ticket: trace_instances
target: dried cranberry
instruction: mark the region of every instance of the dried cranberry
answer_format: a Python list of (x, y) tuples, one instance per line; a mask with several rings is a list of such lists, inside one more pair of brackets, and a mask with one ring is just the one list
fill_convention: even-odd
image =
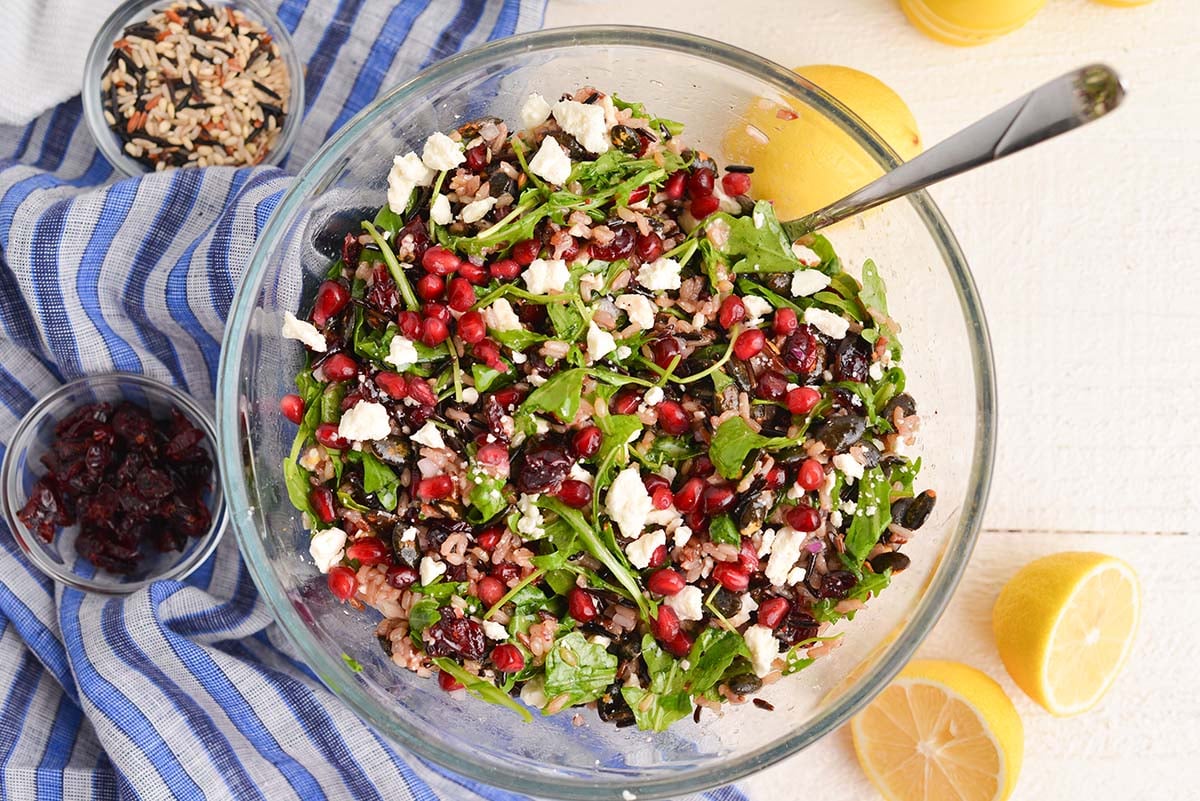
[(872, 350), (871, 345), (857, 335), (851, 335), (841, 340), (835, 348), (834, 357), (830, 368), (835, 380), (840, 381), (862, 382), (867, 380), (869, 370)]
[(566, 478), (574, 461), (564, 448), (555, 444), (543, 443), (526, 452), (514, 471), (516, 476), (515, 483), (519, 492), (531, 494), (556, 491), (561, 482)]
[(759, 377), (756, 387), (757, 396), (764, 399), (774, 401), (780, 401), (787, 397), (787, 380), (783, 375), (775, 371), (768, 370)]
[(818, 597), (825, 599), (834, 599), (838, 600), (846, 598), (857, 582), (855, 576), (848, 571), (839, 570), (829, 572), (822, 578)]
[(603, 261), (610, 262), (626, 258), (633, 252), (637, 241), (636, 229), (628, 225), (620, 225), (612, 228), (614, 236), (611, 241), (603, 245), (592, 243), (590, 252), (593, 258)]
[(377, 265), (372, 272), (372, 283), (366, 294), (365, 300), (368, 306), (389, 317), (397, 313), (400, 305), (400, 300), (397, 287), (386, 267), (382, 265)]
[(146, 470), (139, 475), (136, 482), (136, 491), (141, 498), (150, 501), (160, 500), (171, 495), (174, 490), (173, 483), (165, 471), (152, 468)]
[(357, 267), (363, 247), (357, 236), (351, 233), (347, 233), (343, 241), (341, 251), (342, 259), (346, 265), (352, 269)]
[(115, 434), (128, 442), (128, 446), (141, 449), (147, 447), (156, 440), (156, 425), (149, 415), (131, 404), (122, 404), (112, 416), (112, 429)]
[(785, 340), (781, 353), (785, 366), (804, 377), (813, 374), (817, 367), (819, 344), (809, 325), (802, 325)]
[(784, 646), (789, 647), (803, 641), (812, 639), (817, 636), (819, 629), (819, 623), (806, 611), (795, 605), (775, 630), (775, 637), (782, 642)]
[(481, 625), (473, 620), (458, 617), (452, 607), (444, 607), (440, 610), (442, 619), (424, 630), (422, 637), (426, 645), (426, 652), (432, 657), (455, 656), (475, 660), (482, 658), (486, 651), (486, 642)]
[(41, 478), (34, 484), (29, 498), (18, 514), (19, 519), (32, 531), (48, 543), (52, 541), (57, 526), (70, 524), (70, 518), (63, 504), (63, 500), (52, 480)]
[(418, 403), (427, 406), (432, 406), (436, 404), (437, 398), (427, 381), (419, 377), (411, 376), (407, 378), (409, 396)]

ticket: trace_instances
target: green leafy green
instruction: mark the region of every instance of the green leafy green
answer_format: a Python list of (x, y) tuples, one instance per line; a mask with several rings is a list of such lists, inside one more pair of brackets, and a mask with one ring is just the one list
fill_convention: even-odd
[(310, 486), (309, 473), (297, 464), (294, 457), (288, 457), (283, 460), (283, 469), (285, 484), (290, 501), (294, 507), (302, 512), (306, 512), (315, 517), (309, 497)]
[(728, 514), (722, 514), (711, 520), (709, 532), (711, 540), (718, 544), (728, 544), (740, 547), (741, 536), (736, 525)]
[(498, 514), (508, 508), (508, 503), (503, 491), (507, 481), (503, 478), (493, 477), (473, 467), (469, 472), (473, 485), (467, 497), (468, 502), (478, 514), (473, 515), (473, 522), (482, 523), (490, 520)]
[[(375, 226), (389, 232), (395, 236), (404, 224), (403, 219), (403, 215), (399, 215), (392, 211), (389, 204), (384, 204), (377, 213), (373, 221)], [(410, 196), (410, 202), (413, 195), (417, 194), (413, 192)]]
[(574, 368), (557, 372), (544, 384), (533, 391), (520, 406), (520, 413), (527, 414), (537, 411), (553, 413), (563, 422), (572, 422), (582, 400), (582, 387), (587, 371), (581, 368)]
[(532, 345), (547, 340), (547, 336), (523, 328), (519, 329), (501, 331), (491, 330), (492, 336), (502, 344), (514, 351), (523, 351)]
[(439, 657), (432, 660), (439, 669), (449, 674), (462, 684), (469, 693), (484, 701), (509, 708), (518, 713), (527, 723), (532, 721), (532, 714), (527, 709), (498, 687), (490, 682), (474, 674), (468, 672), (452, 659), (445, 657)]
[[(618, 109), (628, 109), (633, 116), (648, 120), (653, 131), (657, 133), (664, 129), (671, 136), (677, 136), (683, 131), (684, 127), (682, 123), (664, 118), (652, 117), (646, 110), (643, 103), (631, 103), (624, 101), (615, 95), (611, 95), (613, 105)], [(671, 151), (663, 151), (667, 154)]]
[(320, 403), (320, 415), (322, 423), (335, 423), (341, 418), (341, 405), (345, 390), (345, 385), (341, 382), (332, 382), (327, 385), (322, 393)]
[(546, 309), (556, 333), (556, 337), (562, 341), (573, 342), (581, 338), (586, 328), (586, 322), (583, 316), (574, 305), (566, 304), (548, 304)]
[(677, 721), (686, 717), (692, 712), (691, 696), (686, 692), (678, 692), (663, 694), (636, 687), (621, 687), (622, 695), (632, 711), (638, 728), (647, 731), (664, 731)]
[(886, 289), (885, 284), (873, 260), (868, 259), (863, 263), (862, 274), (862, 287), (859, 294), (861, 301), (868, 310), (873, 309), (878, 311), (885, 315), (888, 313), (886, 297)]
[(749, 653), (742, 636), (736, 632), (709, 626), (698, 636), (688, 656), (689, 667), (685, 680), (688, 688), (693, 695), (703, 694), (718, 683), (734, 660), (739, 656), (749, 658)]
[(480, 392), (486, 392), (510, 382), (514, 375), (512, 371), (502, 372), (480, 363), (476, 363), (471, 366), (475, 389)]
[(740, 273), (792, 272), (800, 268), (797, 258), (791, 251), (790, 242), (782, 230), (771, 203), (767, 201), (758, 201), (750, 215), (735, 218), (724, 215), (730, 230), (729, 236), (722, 250), (734, 263), (733, 272)]
[(604, 646), (590, 642), (577, 630), (559, 638), (547, 654), (545, 661), (545, 691), (547, 698), (553, 699), (565, 693), (569, 696), (571, 705), (586, 703), (600, 697), (615, 680), (618, 657), (607, 652)]
[(409, 617), (409, 629), (414, 637), (419, 637), (424, 630), (440, 621), (439, 603), (437, 599), (430, 597), (424, 597), (411, 606)]
[(786, 437), (765, 437), (752, 430), (748, 424), (741, 416), (729, 418), (721, 424), (709, 445), (709, 456), (718, 472), (727, 479), (739, 478), (742, 474), (745, 458), (753, 450), (764, 448), (779, 448), (797, 445), (799, 440)]
[(398, 484), (399, 479), (389, 467), (373, 455), (365, 450), (360, 454), (363, 467), (363, 490), (368, 494), (373, 494), (384, 488)]
[(658, 471), (666, 464), (676, 464), (703, 452), (702, 445), (691, 439), (664, 435), (656, 438), (646, 453), (637, 455), (637, 459), (643, 465), (651, 470)]
[(361, 673), (363, 670), (363, 666), (355, 659), (348, 654), (342, 653), (342, 659), (352, 672), (357, 673)]
[(865, 471), (860, 481), (859, 493), (854, 517), (851, 523), (845, 539), (846, 555), (855, 567), (860, 566), (891, 522), (890, 499), (891, 488), (883, 469), (877, 466)]
[[(891, 569), (880, 573), (860, 573), (860, 579), (847, 596), (848, 600), (866, 601), (870, 596), (876, 596), (891, 583)], [(853, 621), (856, 612), (852, 610), (844, 614), (835, 610), (840, 601), (834, 599), (822, 599), (813, 605), (813, 617), (820, 622), (835, 622), (844, 617)]]
[(914, 485), (921, 466), (921, 459), (919, 458), (914, 462), (905, 462), (892, 467), (889, 478), (892, 488), (892, 499), (902, 497), (913, 497), (915, 493)]

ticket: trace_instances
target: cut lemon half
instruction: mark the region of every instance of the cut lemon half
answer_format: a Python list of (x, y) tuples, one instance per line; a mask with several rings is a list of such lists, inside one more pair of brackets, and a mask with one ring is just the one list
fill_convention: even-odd
[(1115, 680), (1131, 651), (1140, 615), (1140, 585), (1132, 567), (1117, 558), (1100, 553), (1065, 552), (1038, 559), (1023, 568), (1003, 588), (993, 609), (993, 628), (1001, 657), (1015, 684), (1055, 716), (1077, 715), (1095, 706)]
[(1023, 728), (1018, 714), (1001, 687), (984, 673), (958, 662), (917, 660), (906, 666), (897, 679), (850, 722), (856, 754), (864, 772), (887, 801), (1002, 801), (1008, 798), (1017, 782), (1023, 754)]

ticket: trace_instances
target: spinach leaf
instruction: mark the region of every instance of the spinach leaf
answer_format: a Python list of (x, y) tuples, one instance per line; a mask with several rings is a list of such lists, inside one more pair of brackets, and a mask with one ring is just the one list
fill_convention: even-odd
[(363, 491), (368, 494), (374, 494), (382, 489), (397, 485), (399, 480), (395, 473), (385, 464), (373, 455), (365, 450), (361, 454), (361, 460), (363, 467)]
[(603, 462), (612, 456), (615, 464), (624, 465), (628, 460), (628, 445), (643, 430), (643, 424), (636, 415), (613, 415), (609, 414), (596, 417), (594, 421), (603, 433), (601, 448), (596, 457), (599, 462)]
[(621, 693), (634, 715), (638, 728), (645, 731), (665, 731), (675, 722), (688, 716), (692, 711), (691, 696), (686, 692), (678, 692), (666, 694), (658, 694), (638, 687), (621, 687)]
[(711, 540), (718, 544), (728, 544), (740, 547), (741, 537), (736, 525), (728, 514), (723, 514), (711, 520), (709, 532)]
[(563, 423), (570, 423), (574, 418), (582, 398), (582, 387), (587, 371), (581, 368), (574, 368), (556, 373), (547, 382), (530, 393), (519, 409), (522, 414), (529, 414), (536, 411), (553, 412)]
[(702, 446), (697, 444), (695, 440), (665, 435), (656, 438), (647, 452), (636, 456), (640, 463), (654, 471), (660, 470), (664, 464), (674, 464), (703, 453)]
[(563, 694), (568, 694), (570, 705), (582, 704), (599, 698), (614, 681), (618, 660), (616, 656), (608, 653), (604, 646), (589, 642), (581, 632), (574, 631), (558, 639), (545, 658), (545, 691), (547, 698), (553, 699)]
[(533, 344), (546, 341), (548, 337), (526, 329), (517, 329), (501, 331), (491, 330), (492, 336), (502, 344), (514, 351), (523, 351)]
[(765, 437), (753, 431), (744, 419), (739, 416), (730, 418), (721, 424), (709, 445), (709, 457), (720, 474), (727, 479), (739, 478), (743, 470), (743, 463), (750, 451), (762, 448), (779, 448), (798, 444), (798, 440), (786, 437)]
[(320, 404), (320, 415), (322, 423), (337, 423), (341, 416), (341, 405), (345, 392), (345, 385), (341, 382), (333, 382), (326, 386), (321, 395)]
[(381, 229), (389, 231), (394, 237), (404, 225), (403, 219), (403, 215), (399, 215), (392, 211), (389, 204), (385, 204), (378, 211), (373, 221), (375, 226)]
[(411, 606), (409, 617), (409, 628), (414, 638), (418, 638), (424, 630), (440, 621), (441, 616), (438, 608), (439, 604), (436, 599), (429, 597), (424, 597)]
[(509, 708), (518, 713), (527, 722), (532, 722), (532, 715), (527, 709), (498, 687), (490, 682), (474, 674), (468, 672), (452, 659), (445, 657), (439, 657), (432, 660), (438, 668), (454, 677), (471, 694), (484, 701)]
[(310, 486), (309, 479), (309, 473), (297, 464), (294, 457), (286, 457), (283, 461), (283, 470), (288, 497), (293, 506), (299, 511), (306, 512), (315, 519), (315, 513), (309, 499)]
[(792, 272), (799, 268), (799, 264), (776, 216), (772, 204), (766, 201), (758, 201), (750, 215), (734, 218), (726, 216), (730, 229), (729, 237), (722, 250), (732, 258), (741, 258), (733, 266), (734, 273)]
[(545, 579), (556, 594), (564, 596), (568, 594), (576, 585), (574, 572), (566, 569), (556, 569), (548, 571), (545, 575)]
[(476, 390), (481, 393), (486, 392), (510, 382), (514, 377), (513, 371), (501, 372), (480, 363), (474, 363), (471, 368)]
[(879, 466), (866, 470), (861, 480), (855, 515), (848, 530), (845, 541), (846, 553), (855, 568), (860, 567), (863, 561), (878, 541), (891, 521), (890, 500), (891, 488), (886, 476)]
[(686, 676), (686, 683), (691, 693), (698, 696), (716, 685), (736, 658), (740, 656), (750, 659), (750, 654), (741, 635), (736, 632), (720, 628), (711, 627), (705, 629), (696, 640), (688, 656), (688, 660), (691, 665)]

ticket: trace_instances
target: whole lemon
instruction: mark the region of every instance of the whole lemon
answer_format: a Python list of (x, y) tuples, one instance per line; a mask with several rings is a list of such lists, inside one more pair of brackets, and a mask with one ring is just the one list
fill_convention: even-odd
[[(784, 103), (761, 98), (751, 103), (740, 121), (726, 135), (724, 145), (728, 161), (755, 166), (754, 195), (772, 200), (781, 219), (799, 216), (827, 205), (882, 175), (882, 169), (854, 140), (823, 115), (793, 98)], [(795, 68), (799, 73), (854, 111), (904, 159), (909, 159), (921, 152), (921, 140), (915, 119), (903, 100), (891, 88), (873, 76), (845, 66), (817, 65)]]
[(1121, 7), (1129, 7), (1149, 4), (1153, 0), (1097, 0), (1095, 1), (1107, 5)]
[(958, 46), (972, 46), (982, 44), (1016, 30), (1031, 20), (1044, 5), (1047, 0), (900, 0), (901, 9), (915, 27), (931, 37), (945, 43)]

